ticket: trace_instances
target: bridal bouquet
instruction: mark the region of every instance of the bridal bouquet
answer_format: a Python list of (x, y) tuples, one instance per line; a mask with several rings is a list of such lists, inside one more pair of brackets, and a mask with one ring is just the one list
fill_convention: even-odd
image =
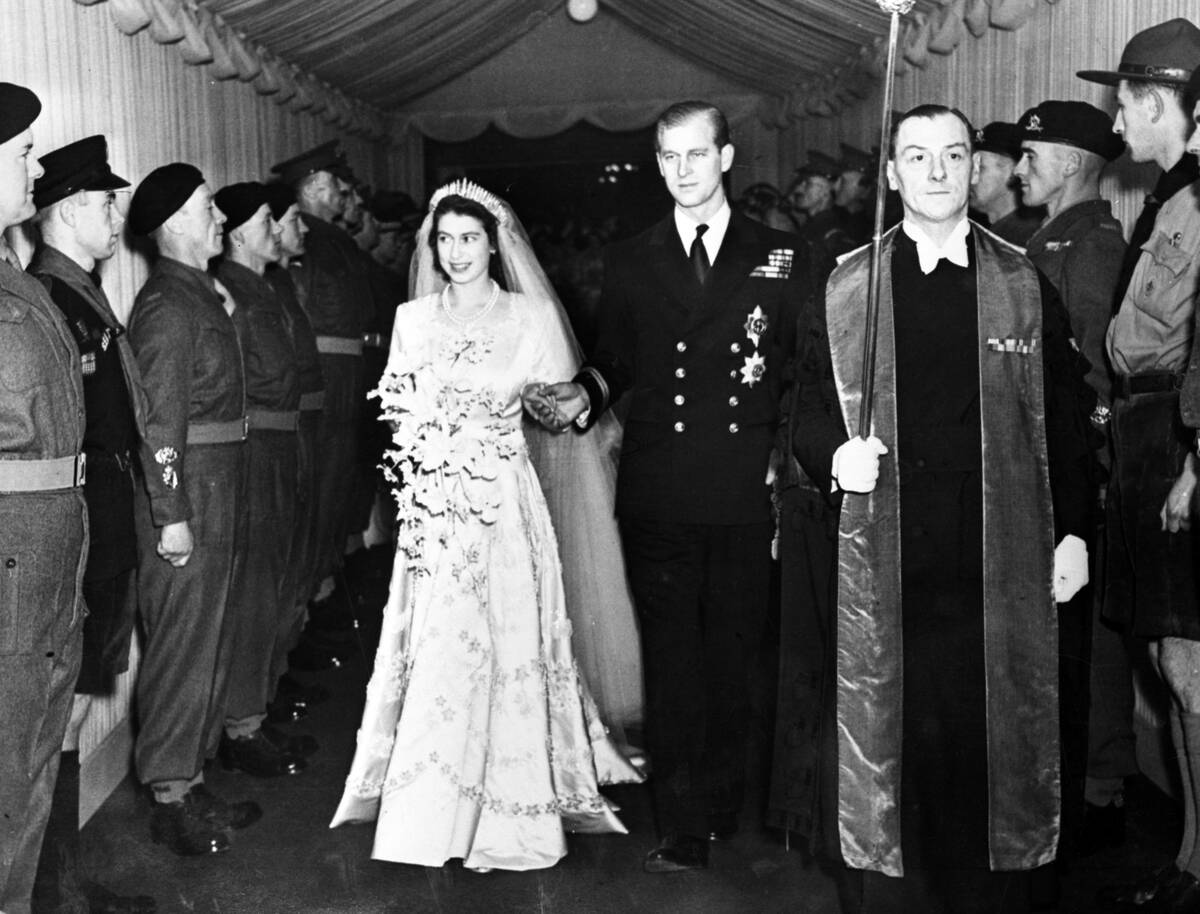
[(520, 435), (520, 429), (502, 419), (503, 402), (464, 379), (449, 377), (444, 368), (460, 363), (475, 364), (483, 355), (477, 340), (459, 339), (448, 344), (447, 350), (403, 373), (385, 373), (378, 390), (371, 392), (381, 400), (381, 418), (391, 423), (393, 447), (385, 451), (382, 469), (392, 488), (398, 507), (398, 548), (407, 555), (410, 565), (417, 571), (430, 535), (444, 545), (460, 525), (473, 520), (485, 524), (495, 523), (501, 498), (496, 481), (501, 463), (518, 452), (513, 435)]

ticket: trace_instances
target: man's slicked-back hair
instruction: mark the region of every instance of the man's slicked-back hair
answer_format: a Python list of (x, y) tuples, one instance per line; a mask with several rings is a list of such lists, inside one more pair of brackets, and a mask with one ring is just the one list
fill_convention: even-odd
[(720, 109), (711, 103), (695, 100), (690, 100), (673, 104), (660, 115), (656, 123), (655, 132), (655, 149), (657, 153), (661, 148), (661, 138), (664, 131), (682, 124), (698, 116), (706, 118), (712, 128), (716, 147), (719, 149), (731, 143), (731, 134), (726, 117)]
[(909, 120), (917, 118), (931, 119), (944, 115), (951, 115), (959, 119), (965, 125), (967, 136), (968, 152), (973, 151), (974, 137), (974, 128), (965, 114), (958, 109), (939, 104), (923, 104), (915, 107), (902, 114), (893, 121), (889, 137), (888, 154), (889, 160), (894, 160), (896, 153), (895, 142), (901, 125)]

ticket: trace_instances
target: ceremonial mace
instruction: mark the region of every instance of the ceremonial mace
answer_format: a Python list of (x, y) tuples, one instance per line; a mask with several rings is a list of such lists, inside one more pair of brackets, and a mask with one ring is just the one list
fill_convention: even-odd
[(875, 0), (881, 11), (891, 14), (880, 126), (880, 139), (876, 178), (876, 193), (871, 251), (866, 320), (867, 324), (863, 350), (862, 389), (858, 427), (858, 436), (864, 440), (870, 435), (874, 390), (879, 301), (881, 280), (882, 239), (887, 183), (886, 168), (891, 127), (891, 119), (900, 16), (909, 13), (916, 0)]

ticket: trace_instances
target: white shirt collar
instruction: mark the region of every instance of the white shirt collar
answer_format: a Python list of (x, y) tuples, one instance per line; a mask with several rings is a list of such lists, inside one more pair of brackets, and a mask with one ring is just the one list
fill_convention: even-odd
[[(721, 207), (706, 223), (708, 227), (702, 239), (710, 264), (714, 264), (722, 242), (728, 227), (731, 215), (731, 209), (727, 199)], [(676, 228), (686, 254), (690, 254), (692, 243), (695, 237), (696, 228), (700, 223), (680, 208), (674, 207), (674, 219)]]
[(939, 261), (944, 258), (956, 265), (964, 268), (969, 266), (966, 240), (969, 233), (969, 223), (965, 215), (958, 224), (952, 229), (945, 242), (940, 245), (933, 241), (920, 226), (906, 219), (902, 223), (903, 232), (916, 243), (920, 269), (923, 274), (929, 274), (935, 269)]

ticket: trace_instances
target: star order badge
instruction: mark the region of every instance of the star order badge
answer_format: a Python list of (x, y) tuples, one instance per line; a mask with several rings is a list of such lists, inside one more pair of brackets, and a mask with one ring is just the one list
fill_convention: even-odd
[(742, 383), (750, 387), (761, 381), (765, 373), (765, 358), (755, 351), (751, 356), (747, 356), (741, 369)]
[(761, 336), (766, 332), (768, 325), (768, 320), (761, 307), (756, 305), (753, 311), (749, 314), (744, 326), (747, 337), (756, 348), (759, 345)]

